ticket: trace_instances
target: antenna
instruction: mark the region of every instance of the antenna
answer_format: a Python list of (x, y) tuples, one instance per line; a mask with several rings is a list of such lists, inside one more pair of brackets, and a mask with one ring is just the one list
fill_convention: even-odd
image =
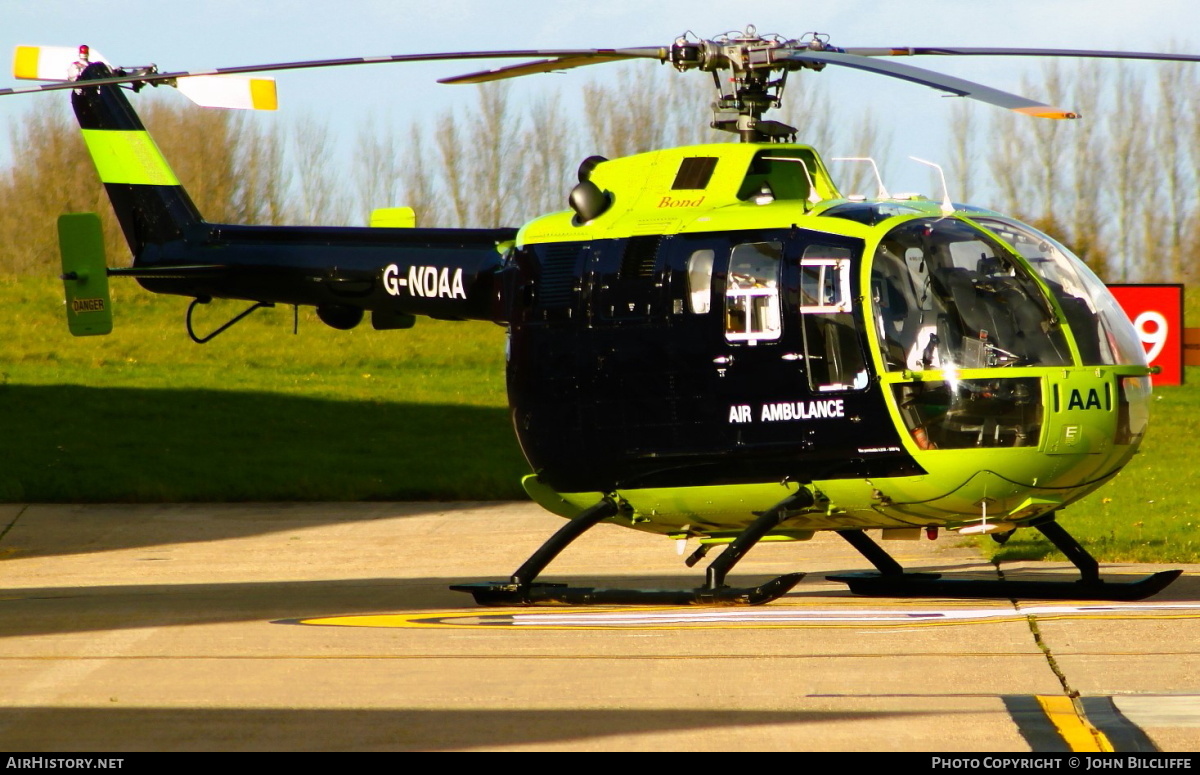
[(877, 199), (889, 199), (891, 196), (883, 183), (881, 175), (877, 165), (874, 159), (870, 157), (834, 157), (832, 161), (866, 162), (870, 164), (873, 170), (877, 185)]
[(951, 202), (948, 192), (948, 188), (944, 172), (941, 166), (935, 163), (913, 156), (909, 156), (910, 159), (934, 168), (938, 171), (941, 179), (943, 198), (941, 205), (941, 210), (944, 216), (948, 216), (953, 214), (955, 208)]

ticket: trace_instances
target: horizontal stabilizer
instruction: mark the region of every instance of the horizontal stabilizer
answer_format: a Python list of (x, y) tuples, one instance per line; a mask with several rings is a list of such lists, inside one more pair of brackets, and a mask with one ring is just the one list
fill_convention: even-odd
[(415, 228), (416, 224), (415, 211), (410, 207), (395, 207), (391, 208), (378, 208), (372, 211), (370, 218), (369, 225), (376, 228)]

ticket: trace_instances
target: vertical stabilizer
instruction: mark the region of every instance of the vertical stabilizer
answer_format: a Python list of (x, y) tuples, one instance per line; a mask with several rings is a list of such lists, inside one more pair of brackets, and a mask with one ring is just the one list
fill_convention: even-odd
[[(72, 103), (86, 144), (137, 263), (144, 261), (147, 246), (159, 245), (182, 238), (187, 227), (203, 219), (118, 85), (74, 89)], [(80, 75), (79, 81), (112, 76), (114, 72), (104, 63), (92, 63)]]

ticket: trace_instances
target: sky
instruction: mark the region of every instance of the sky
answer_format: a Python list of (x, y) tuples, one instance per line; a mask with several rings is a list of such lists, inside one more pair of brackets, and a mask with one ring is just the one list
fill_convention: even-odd
[[(667, 45), (687, 30), (704, 39), (753, 24), (759, 32), (794, 37), (813, 31), (827, 33), (835, 46), (995, 46), (1200, 51), (1200, 3), (1188, 0), (1010, 0), (1000, 3), (971, 0), (825, 0), (760, 0), (754, 3), (610, 0), (529, 0), (510, 4), (479, 0), (341, 0), (335, 3), (300, 0), (203, 0), (166, 4), (159, 0), (124, 0), (117, 4), (62, 0), (0, 0), (0, 50), (10, 52), (18, 45), (90, 45), (114, 63), (133, 66), (154, 62), (167, 71), (325, 58), (447, 51), (543, 48), (600, 48)], [(474, 100), (473, 87), (438, 85), (436, 78), (482, 69), (488, 62), (393, 64), (277, 74), (280, 111), (256, 120), (286, 122), (307, 114), (327, 119), (339, 142), (338, 154), (346, 155), (360, 124), (367, 121), (400, 127)], [(953, 99), (916, 85), (832, 67), (817, 75), (837, 102), (839, 121), (853, 121), (858, 111), (875, 110), (894, 131), (890, 153), (900, 161), (909, 155), (948, 163), (948, 130)], [(899, 60), (1019, 93), (1022, 73), (1037, 72), (1037, 60), (928, 57)], [(613, 65), (598, 65), (563, 74), (537, 75), (513, 81), (518, 102), (556, 89), (568, 95)], [(929, 191), (929, 171), (913, 162), (889, 162), (889, 189)], [(0, 97), (0, 125), (19, 119), (32, 100), (65, 99), (60, 93)], [(0, 86), (20, 86), (6, 66)], [(676, 77), (706, 78), (708, 74), (692, 73)], [(8, 158), (0, 139), (0, 162)], [(640, 67), (661, 67), (647, 60)]]

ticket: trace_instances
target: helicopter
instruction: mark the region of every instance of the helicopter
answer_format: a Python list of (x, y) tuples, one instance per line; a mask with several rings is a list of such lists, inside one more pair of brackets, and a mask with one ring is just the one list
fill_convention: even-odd
[[(483, 605), (584, 604), (761, 605), (786, 594), (805, 576), (797, 571), (749, 588), (726, 583), (733, 566), (759, 541), (803, 541), (833, 530), (875, 566), (875, 572), (829, 576), (865, 596), (1140, 600), (1162, 590), (1182, 573), (1173, 569), (1124, 583), (1101, 579), (1097, 562), (1056, 519), (1061, 510), (1111, 480), (1136, 452), (1148, 425), (1151, 372), (1135, 330), (1103, 283), (1067, 247), (1033, 227), (988, 209), (910, 196), (844, 197), (816, 149), (794, 141), (799, 130), (763, 115), (780, 104), (789, 75), (851, 67), (1049, 120), (1078, 117), (1066, 109), (892, 60), (912, 56), (1060, 56), (1200, 61), (1191, 55), (1057, 49), (837, 47), (821, 34), (787, 39), (750, 28), (706, 40), (686, 33), (666, 47), (477, 51), (279, 63), (205, 71), (205, 77), (367, 63), (509, 58), (529, 61), (442, 79), (441, 83), (475, 83), (642, 58), (711, 75), (716, 91), (712, 127), (737, 135), (738, 142), (668, 148), (617, 159), (584, 158), (566, 208), (511, 229), (418, 228), (408, 219), (372, 227), (252, 226), (206, 222), (146, 132), (124, 91), (184, 82), (198, 74), (114, 67), (93, 57), (64, 80), (60, 52), (48, 77), (36, 49), (18, 53), (18, 76), (58, 81), (0, 94), (69, 89), (75, 114), (134, 258), (132, 267), (108, 268), (95, 214), (65, 214), (59, 223), (69, 323), (74, 334), (103, 334), (111, 330), (110, 276), (134, 277), (148, 291), (191, 297), (185, 323), (191, 339), (202, 343), (263, 305), (311, 305), (324, 323), (345, 330), (369, 320), (376, 330), (408, 329), (420, 318), (491, 321), (508, 327), (507, 384), (513, 427), (532, 471), (522, 482), (530, 498), (568, 521), (505, 581), (453, 585)], [(696, 588), (676, 590), (585, 588), (537, 580), (565, 547), (602, 521), (700, 546), (684, 561), (691, 568), (722, 545)], [(943, 530), (1001, 540), (1026, 527), (1043, 533), (1081, 572), (1078, 581), (978, 580), (908, 572), (867, 533), (877, 529), (883, 539), (935, 538)], [(195, 335), (192, 310), (214, 298), (247, 300), (254, 305), (206, 338)]]

